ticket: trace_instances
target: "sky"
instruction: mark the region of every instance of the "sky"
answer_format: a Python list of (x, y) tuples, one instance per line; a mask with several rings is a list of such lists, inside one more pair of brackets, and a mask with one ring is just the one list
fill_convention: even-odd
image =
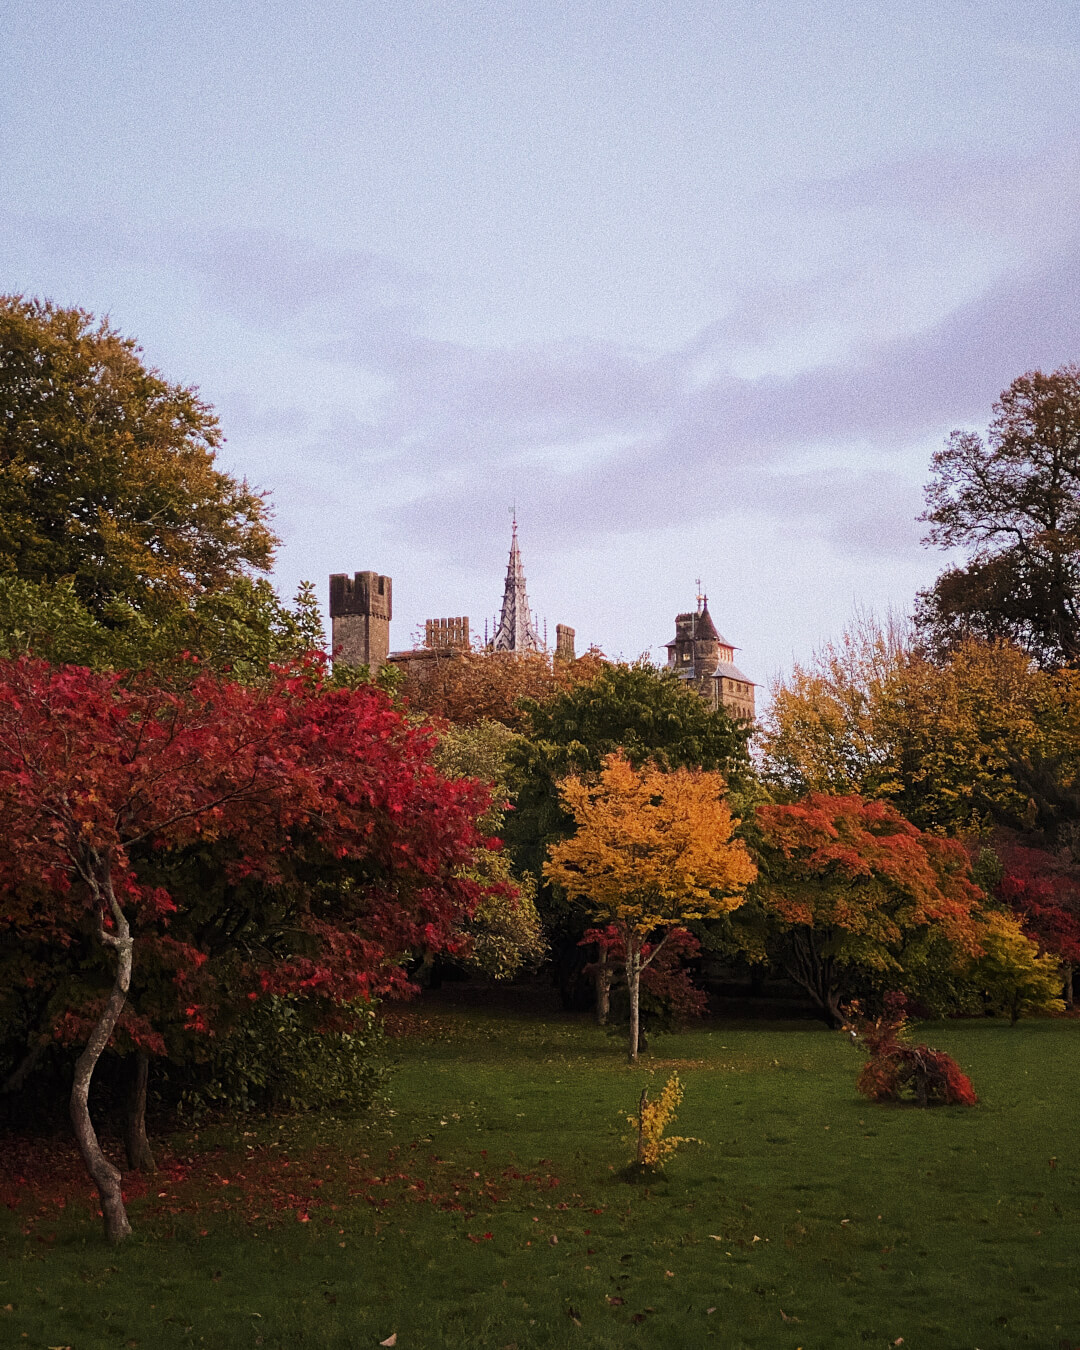
[(1080, 7), (1072, 0), (573, 0), (340, 0), (138, 3), (7, 0), (0, 8), (0, 288), (106, 314), (169, 379), (196, 386), (222, 418), (222, 467), (271, 493), (282, 543), (274, 579), (285, 596), (309, 578), (326, 601), (328, 573), (371, 569), (394, 578), (393, 646), (406, 646), (427, 617), (468, 614), (477, 632), (499, 606), (515, 506), (531, 601), (553, 640), (557, 621), (612, 655), (662, 657), (677, 612), (694, 607), (699, 578), (745, 672), (762, 685), (841, 631), (855, 609), (907, 611), (947, 560), (921, 545), (922, 490), (932, 454), (954, 427), (986, 428), (996, 396), (1021, 372), (1080, 360)]

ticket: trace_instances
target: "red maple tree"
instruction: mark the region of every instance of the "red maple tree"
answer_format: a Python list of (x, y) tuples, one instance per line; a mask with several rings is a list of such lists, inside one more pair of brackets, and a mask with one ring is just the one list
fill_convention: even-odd
[(840, 1005), (846, 979), (857, 967), (882, 975), (899, 969), (898, 959), (906, 937), (935, 927), (959, 950), (974, 955), (980, 951), (976, 921), (981, 893), (971, 879), (968, 857), (959, 843), (919, 830), (887, 802), (814, 793), (791, 805), (763, 804), (756, 813), (762, 840), (757, 896), (767, 922), (766, 941), (787, 975), (806, 990), (831, 1026), (839, 1027), (843, 1020)]
[(1007, 903), (1042, 950), (1058, 957), (1062, 963), (1066, 987), (1066, 1003), (1071, 1007), (1073, 1000), (1073, 970), (1080, 962), (1080, 873), (1069, 850), (1055, 852), (1012, 842), (998, 846), (997, 851), (1004, 871), (996, 890), (998, 897)]
[(280, 671), (266, 685), (252, 689), (191, 668), (185, 678), (100, 673), (25, 659), (0, 662), (0, 921), (14, 942), (62, 949), (88, 938), (110, 958), (111, 988), (97, 1003), (68, 1009), (58, 1021), (57, 1035), (86, 1037), (74, 1074), (69, 1108), (80, 1150), (101, 1197), (106, 1233), (115, 1242), (130, 1232), (117, 1170), (102, 1152), (87, 1106), (93, 1069), (121, 1020), (134, 1043), (158, 1049), (153, 1021), (127, 1005), (135, 956), (167, 969), (186, 1023), (193, 1032), (210, 1034), (221, 989), (202, 929), (185, 921), (185, 891), (161, 884), (167, 859), (210, 844), (222, 860), (227, 882), (270, 898), (288, 895), (291, 939), (260, 946), (244, 964), (227, 963), (229, 980), (244, 979), (247, 998), (269, 992), (300, 993), (336, 1006), (404, 990), (403, 958), (412, 950), (452, 947), (461, 918), (471, 913), (481, 889), (460, 875), (483, 842), (474, 824), (486, 805), (484, 789), (476, 782), (444, 780), (431, 765), (432, 737), (407, 723), (383, 693), (369, 686), (347, 690), (326, 687), (319, 665)]

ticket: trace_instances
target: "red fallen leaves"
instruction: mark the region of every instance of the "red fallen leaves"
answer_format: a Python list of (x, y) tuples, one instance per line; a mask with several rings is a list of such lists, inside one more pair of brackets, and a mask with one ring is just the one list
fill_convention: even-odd
[[(414, 1158), (411, 1170), (394, 1165), (399, 1149), (390, 1149), (385, 1170), (373, 1170), (370, 1158), (349, 1156), (327, 1146), (287, 1156), (279, 1146), (255, 1145), (241, 1154), (217, 1148), (194, 1155), (172, 1153), (167, 1146), (158, 1147), (159, 1170), (150, 1176), (135, 1172), (124, 1177), (124, 1201), (141, 1201), (141, 1217), (161, 1220), (186, 1215), (233, 1214), (251, 1224), (271, 1228), (285, 1222), (332, 1222), (329, 1216), (359, 1200), (380, 1211), (402, 1204), (427, 1204), (446, 1212), (471, 1216), (497, 1207), (524, 1193), (547, 1194), (561, 1182), (548, 1172), (506, 1168), (493, 1177), (477, 1176), (474, 1168), (448, 1163), (434, 1155)], [(28, 1236), (54, 1221), (70, 1203), (96, 1214), (99, 1203), (72, 1143), (15, 1137), (5, 1140), (6, 1169), (0, 1179), (0, 1202), (23, 1217), (23, 1234)], [(492, 1241), (492, 1232), (469, 1236), (475, 1242)]]

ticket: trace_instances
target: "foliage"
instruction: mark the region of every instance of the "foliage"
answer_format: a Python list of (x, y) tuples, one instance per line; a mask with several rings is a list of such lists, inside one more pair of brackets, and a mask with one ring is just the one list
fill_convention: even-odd
[(672, 1073), (660, 1095), (654, 1102), (649, 1100), (647, 1087), (642, 1090), (637, 1114), (627, 1116), (627, 1122), (636, 1132), (634, 1165), (639, 1169), (662, 1170), (666, 1161), (684, 1144), (703, 1142), (690, 1137), (665, 1136), (666, 1129), (676, 1118), (676, 1112), (683, 1099), (683, 1090), (677, 1073)]
[(969, 977), (982, 990), (986, 1008), (991, 1012), (1009, 1015), (1014, 1026), (1023, 1014), (1063, 1011), (1065, 1006), (1061, 996), (1062, 982), (1059, 959), (1048, 952), (1040, 955), (1036, 944), (1026, 935), (1017, 919), (1011, 915), (991, 911), (986, 914), (983, 930), (980, 934), (981, 953), (970, 966)]
[(814, 791), (888, 798), (917, 826), (953, 833), (978, 829), (989, 821), (1021, 821), (1032, 793), (1033, 767), (1065, 754), (1071, 744), (1068, 709), (1073, 699), (1066, 674), (1051, 677), (1037, 670), (1023, 652), (1004, 642), (961, 641), (937, 662), (903, 641), (895, 625), (883, 629), (862, 620), (835, 646), (827, 647), (808, 668), (797, 667), (790, 679), (774, 687), (774, 700), (762, 740), (764, 777), (787, 800)]
[(718, 772), (678, 769), (667, 774), (650, 765), (637, 770), (622, 753), (607, 755), (595, 786), (571, 776), (560, 785), (561, 796), (577, 827), (574, 835), (551, 848), (544, 876), (564, 889), (570, 899), (583, 901), (594, 918), (615, 928), (623, 944), (625, 976), (630, 1000), (630, 1060), (637, 1058), (640, 974), (659, 955), (673, 930), (694, 919), (719, 917), (737, 907), (757, 872), (742, 842), (731, 838), (736, 824), (725, 798), (726, 782)]
[[(0, 663), (0, 891), (10, 944), (40, 966), (42, 952), (79, 954), (88, 945), (104, 976), (97, 994), (59, 1017), (89, 1039), (76, 1067), (72, 1108), (85, 1158), (101, 1191), (111, 1237), (126, 1229), (116, 1172), (100, 1152), (85, 1105), (93, 1069), (122, 1013), (149, 1049), (164, 1030), (173, 1037), (208, 1036), (224, 1006), (266, 994), (299, 995), (333, 1007), (407, 990), (402, 963), (413, 950), (453, 946), (460, 923), (484, 890), (461, 875), (483, 843), (474, 822), (488, 805), (479, 784), (444, 780), (430, 763), (431, 737), (408, 725), (383, 694), (369, 686), (350, 691), (323, 687), (317, 664), (251, 688), (204, 673), (163, 689), (152, 671), (129, 679), (25, 659)], [(126, 1009), (137, 945), (144, 1006)], [(214, 886), (208, 891), (190, 880), (210, 863)]]
[(939, 1104), (976, 1105), (978, 1100), (971, 1082), (950, 1055), (926, 1046), (909, 1044), (905, 1034), (907, 1029), (906, 1000), (902, 993), (892, 992), (885, 996), (883, 1013), (874, 1019), (864, 1015), (857, 1000), (848, 1007), (849, 1024), (845, 1028), (870, 1056), (857, 1078), (857, 1090), (871, 1101), (899, 1101), (907, 1089), (913, 1094), (915, 1105), (922, 1107)]
[[(523, 970), (540, 966), (548, 950), (535, 900), (536, 886), (533, 876), (514, 877), (510, 852), (501, 848), (480, 851), (464, 875), (484, 884), (485, 893), (461, 927), (465, 943), (455, 960), (496, 980), (508, 979)], [(472, 778), (490, 786), (491, 804), (477, 826), (486, 836), (502, 835), (508, 802), (508, 755), (519, 737), (500, 722), (484, 721), (465, 726), (447, 725), (441, 730), (434, 758), (441, 773), (450, 778)]]
[(1060, 850), (1054, 853), (1013, 842), (999, 845), (1002, 867), (996, 894), (1009, 906), (1028, 934), (1036, 939), (1041, 949), (1070, 964), (1080, 964), (1080, 881), (1071, 851)]
[(836, 643), (827, 643), (805, 666), (796, 664), (789, 678), (774, 682), (770, 708), (764, 719), (758, 743), (767, 782), (793, 799), (811, 792), (876, 796), (890, 777), (889, 747), (882, 733), (881, 712), (891, 682), (909, 647), (910, 637), (904, 625), (892, 616), (884, 623), (860, 611)]
[(650, 762), (664, 769), (699, 768), (723, 772), (736, 813), (745, 819), (758, 790), (747, 751), (748, 727), (732, 719), (724, 709), (714, 710), (670, 672), (640, 663), (605, 666), (595, 677), (542, 703), (526, 703), (528, 718), (524, 739), (515, 744), (509, 757), (515, 808), (506, 822), (506, 838), (521, 870), (531, 872), (540, 884), (537, 901), (552, 950), (564, 1004), (575, 1007), (587, 985), (582, 976), (585, 962), (579, 944), (586, 922), (579, 908), (568, 904), (558, 889), (544, 883), (542, 870), (550, 847), (570, 834), (574, 824), (559, 794), (559, 783), (564, 777), (599, 775), (604, 757), (620, 749), (635, 767)]
[(986, 440), (974, 432), (954, 431), (932, 460), (933, 477), (926, 490), (928, 542), (946, 549), (965, 548), (970, 555), (966, 566), (948, 568), (920, 598), (919, 625), (940, 648), (947, 648), (968, 635), (1016, 643), (1048, 668), (1076, 661), (1080, 654), (1080, 367), (1068, 364), (1051, 373), (1032, 371), (1015, 379), (996, 404)]
[(769, 955), (811, 996), (823, 1017), (832, 1025), (840, 1024), (840, 1000), (855, 973), (862, 971), (889, 978), (900, 969), (904, 943), (931, 929), (951, 945), (958, 959), (980, 952), (978, 922), (981, 893), (971, 880), (968, 856), (959, 843), (920, 831), (888, 803), (867, 801), (857, 796), (837, 797), (811, 793), (792, 805), (766, 804), (757, 810), (761, 831), (760, 878), (744, 935), (747, 946), (759, 956)]
[(424, 661), (411, 663), (401, 692), (411, 706), (438, 718), (463, 726), (492, 721), (520, 731), (528, 719), (522, 701), (542, 702), (593, 677), (606, 665), (604, 657), (593, 649), (574, 661), (549, 660), (545, 655), (474, 650), (439, 653)]
[[(706, 993), (695, 985), (685, 961), (698, 955), (701, 944), (689, 930), (677, 928), (671, 931), (663, 947), (642, 971), (640, 1000), (642, 1021), (647, 1028), (658, 1026), (664, 1029), (680, 1026), (705, 1015), (708, 1004)], [(606, 956), (611, 977), (625, 973), (625, 948), (619, 931), (613, 924), (603, 928), (587, 929), (581, 945), (596, 945)], [(641, 951), (644, 959), (652, 958), (652, 944), (646, 943)], [(626, 1007), (623, 1014), (628, 1017), (630, 1009)]]
[(160, 618), (178, 603), (217, 590), (250, 568), (268, 571), (276, 541), (268, 526), (269, 511), (264, 497), (214, 466), (222, 437), (215, 416), (194, 390), (169, 383), (142, 363), (137, 345), (85, 311), (14, 296), (0, 297), (0, 571), (27, 581), (53, 583), (69, 577), (80, 600), (101, 619), (116, 600), (151, 618)]
[(178, 1074), (167, 1072), (163, 1089), (166, 1093), (176, 1078), (181, 1112), (197, 1120), (207, 1112), (249, 1113), (256, 1110), (325, 1111), (360, 1111), (369, 1108), (384, 1087), (385, 1067), (381, 1059), (382, 1035), (374, 1005), (362, 1001), (345, 1010), (349, 1016), (341, 1029), (322, 1029), (309, 1001), (295, 995), (270, 995), (241, 1005), (235, 1020), (206, 1042), (206, 1057), (191, 1070)]

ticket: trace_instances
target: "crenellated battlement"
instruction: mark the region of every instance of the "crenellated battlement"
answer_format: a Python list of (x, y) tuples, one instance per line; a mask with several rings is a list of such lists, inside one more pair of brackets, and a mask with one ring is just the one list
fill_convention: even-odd
[(471, 635), (468, 615), (450, 618), (431, 619), (425, 620), (425, 648), (433, 650), (468, 650), (471, 646)]

